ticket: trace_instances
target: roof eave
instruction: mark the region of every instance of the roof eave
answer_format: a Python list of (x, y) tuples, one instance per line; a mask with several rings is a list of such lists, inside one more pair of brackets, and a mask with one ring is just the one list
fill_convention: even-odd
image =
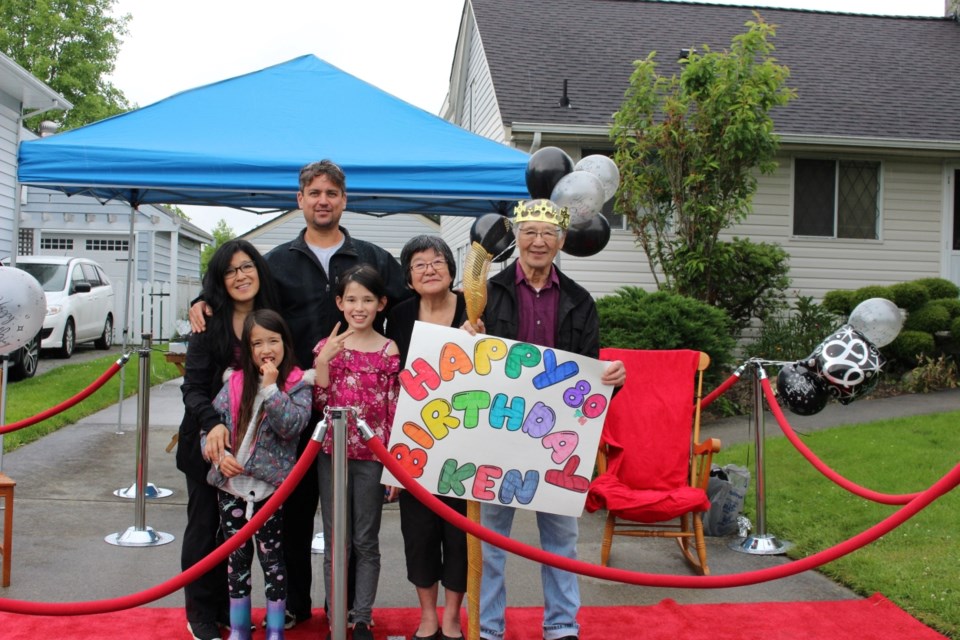
[[(782, 147), (795, 147), (831, 149), (850, 149), (854, 148), (883, 150), (895, 153), (953, 154), (960, 153), (960, 140), (941, 140), (901, 138), (784, 133), (778, 133)], [(513, 139), (530, 139), (538, 134), (548, 136), (553, 140), (564, 141), (591, 140), (595, 142), (600, 139), (609, 140), (609, 126), (601, 125), (583, 125), (559, 123), (515, 122), (510, 125), (508, 132)]]

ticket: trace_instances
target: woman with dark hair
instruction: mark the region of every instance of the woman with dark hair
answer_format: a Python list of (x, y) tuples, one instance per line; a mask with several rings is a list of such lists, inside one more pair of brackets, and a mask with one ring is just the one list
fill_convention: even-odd
[[(407, 492), (401, 492), (399, 500), (408, 579), (416, 588), (421, 610), (421, 620), (412, 640), (452, 640), (462, 638), (460, 610), (466, 586), (467, 558), (465, 533), (438, 516)], [(452, 290), (456, 275), (456, 265), (451, 250), (441, 238), (422, 234), (408, 241), (401, 252), (401, 266), (406, 275), (406, 283), (417, 295), (396, 305), (389, 315), (385, 335), (396, 342), (400, 351), (401, 367), (405, 366), (415, 320), (458, 328), (466, 318), (466, 308), (463, 295)], [(466, 516), (466, 503), (460, 499), (442, 496), (441, 500)], [(437, 606), (440, 583), (445, 589), (443, 620), (438, 619)]]
[[(227, 367), (240, 368), (241, 338), (244, 319), (252, 310), (278, 307), (272, 288), (260, 284), (271, 282), (269, 268), (260, 253), (248, 241), (236, 239), (223, 243), (212, 256), (203, 280), (204, 299), (212, 310), (205, 332), (191, 334), (186, 358), (184, 380), (181, 388), (185, 410), (180, 427), (176, 459), (178, 468), (186, 475), (188, 502), (187, 522), (182, 541), (181, 566), (184, 571), (204, 558), (217, 547), (221, 540), (217, 489), (207, 483), (208, 462), (204, 460), (200, 443), (200, 431), (208, 432), (208, 439), (225, 442), (228, 436), (227, 430), (212, 402), (222, 385), (222, 376)], [(227, 626), (229, 619), (226, 561), (184, 588), (186, 614), (189, 631), (196, 640), (220, 640), (219, 625)]]

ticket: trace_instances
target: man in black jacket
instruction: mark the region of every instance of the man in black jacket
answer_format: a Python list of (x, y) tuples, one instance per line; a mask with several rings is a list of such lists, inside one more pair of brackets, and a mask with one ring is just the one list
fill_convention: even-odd
[[(569, 218), (567, 210), (548, 200), (542, 199), (519, 203), (515, 209), (514, 226), (519, 259), (487, 281), (487, 303), (478, 327), (465, 323), (464, 328), (472, 334), (479, 332), (597, 358), (599, 354), (599, 318), (595, 303), (589, 292), (560, 271), (553, 262), (562, 247)], [(577, 640), (579, 633), (577, 619), (580, 603), (579, 588), (576, 575), (544, 564), (542, 572), (544, 602), (543, 639), (548, 640)], [(482, 546), (483, 565), (480, 598), (480, 636), (487, 640), (503, 640), (505, 631), (506, 584), (504, 575), (506, 551), (484, 542)], [(571, 516), (537, 512), (537, 521), (542, 548), (552, 553), (575, 560), (579, 521)], [(516, 508), (484, 502), (481, 507), (481, 525), (509, 537)], [(626, 374), (622, 361), (610, 362), (602, 375), (601, 384), (618, 387), (623, 385)]]

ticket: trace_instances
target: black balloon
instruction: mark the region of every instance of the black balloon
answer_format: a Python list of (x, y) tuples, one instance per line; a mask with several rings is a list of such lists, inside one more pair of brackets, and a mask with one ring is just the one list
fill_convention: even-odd
[(533, 153), (528, 162), (525, 175), (527, 188), (533, 199), (549, 199), (555, 186), (563, 176), (573, 171), (574, 163), (567, 153), (556, 147), (544, 147)]
[(582, 223), (570, 226), (566, 233), (562, 251), (570, 255), (578, 257), (587, 257), (599, 253), (607, 244), (610, 238), (611, 230), (608, 222), (603, 215), (595, 215)]
[(885, 363), (885, 359), (874, 344), (861, 333), (849, 325), (843, 325), (819, 345), (809, 357), (806, 364), (814, 368), (827, 386), (830, 393), (843, 405), (848, 404), (872, 391), (876, 386)]
[(506, 217), (497, 213), (488, 213), (476, 219), (471, 227), (470, 234), (470, 242), (477, 242), (489, 253), (494, 257), (494, 262), (501, 262), (506, 260), (513, 254), (515, 238), (511, 221)]
[(830, 394), (827, 387), (815, 372), (800, 363), (792, 363), (782, 368), (777, 377), (777, 388), (779, 396), (787, 407), (794, 413), (804, 416), (813, 415), (823, 410), (827, 403)]

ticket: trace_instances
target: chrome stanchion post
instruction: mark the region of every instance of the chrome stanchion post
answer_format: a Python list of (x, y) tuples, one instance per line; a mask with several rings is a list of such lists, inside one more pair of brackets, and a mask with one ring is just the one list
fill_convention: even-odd
[[(147, 481), (148, 451), (148, 433), (146, 427), (149, 423), (150, 361), (152, 334), (142, 334), (143, 343), (138, 353), (140, 359), (139, 368), (137, 405), (138, 417), (136, 476), (134, 484), (129, 487), (117, 489), (112, 493), (116, 496), (136, 500), (138, 504), (146, 498), (152, 499), (168, 497), (173, 493), (171, 489), (159, 488)], [(139, 491), (138, 487), (145, 487), (144, 491)], [(138, 514), (142, 510), (138, 506)], [(121, 385), (121, 398), (123, 390)]]
[(775, 535), (768, 533), (766, 529), (765, 498), (765, 455), (764, 451), (765, 427), (762, 382), (767, 376), (761, 362), (754, 362), (756, 373), (753, 384), (755, 435), (755, 479), (756, 501), (756, 530), (751, 535), (731, 541), (729, 549), (755, 555), (778, 555), (786, 552), (792, 543), (779, 540)]
[(331, 547), (331, 577), (332, 597), (329, 606), (329, 616), (331, 640), (346, 640), (347, 608), (347, 552), (346, 543), (348, 486), (347, 463), (347, 438), (346, 433), (348, 414), (352, 409), (329, 406), (325, 411), (328, 423), (333, 430), (332, 469), (333, 521)]
[(171, 542), (175, 538), (171, 534), (156, 532), (145, 524), (145, 505), (146, 491), (135, 491), (139, 487), (146, 487), (148, 452), (149, 399), (150, 387), (150, 360), (151, 334), (143, 334), (143, 343), (140, 351), (138, 396), (137, 401), (138, 416), (137, 435), (137, 478), (134, 486), (135, 498), (135, 525), (125, 531), (106, 536), (105, 541), (118, 546), (157, 546)]

